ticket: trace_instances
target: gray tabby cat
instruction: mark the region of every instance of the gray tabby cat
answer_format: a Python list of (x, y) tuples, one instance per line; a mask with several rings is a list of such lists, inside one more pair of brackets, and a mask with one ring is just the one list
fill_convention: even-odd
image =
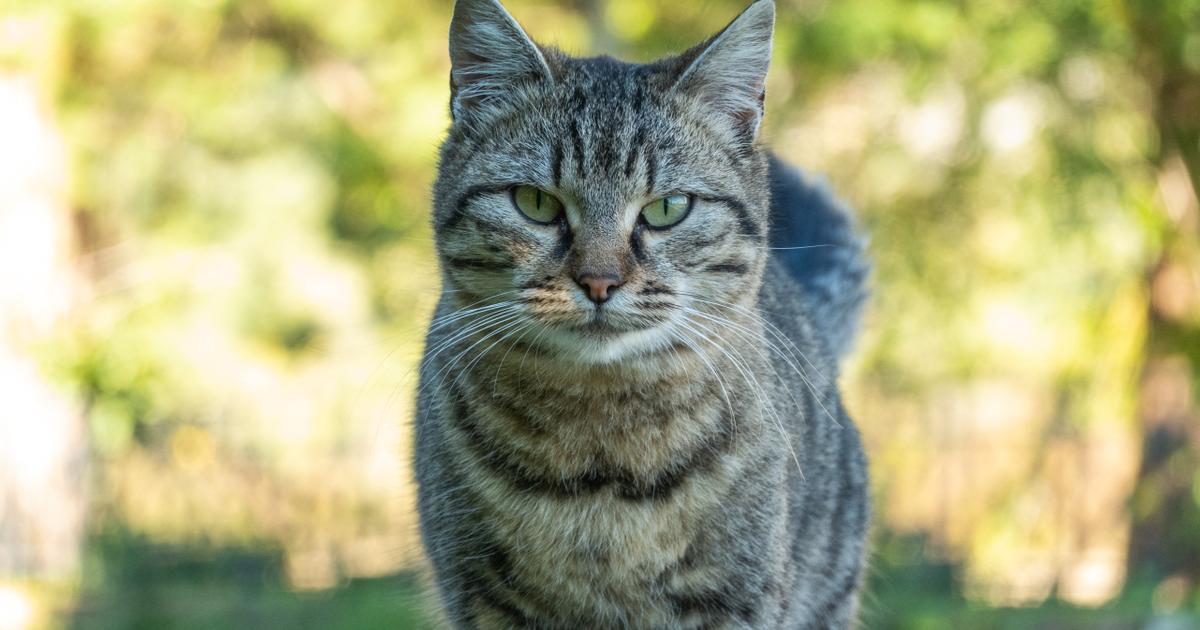
[(447, 619), (459, 628), (843, 628), (854, 622), (869, 516), (867, 472), (858, 433), (843, 409), (837, 390), (838, 357), (853, 343), (868, 267), (850, 218), (828, 193), (767, 153), (757, 142), (774, 20), (772, 1), (758, 0), (714, 38), (676, 57), (636, 66), (605, 57), (578, 59), (534, 43), (496, 0), (457, 0), (450, 35), (453, 124), (443, 147), (435, 195), (435, 234), (445, 288), (428, 335), (416, 420), (416, 462), (422, 534)]

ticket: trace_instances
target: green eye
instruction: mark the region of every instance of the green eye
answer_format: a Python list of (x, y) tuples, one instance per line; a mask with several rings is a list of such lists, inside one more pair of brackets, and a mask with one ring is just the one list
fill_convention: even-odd
[(519, 185), (512, 189), (512, 201), (519, 211), (531, 220), (541, 223), (550, 223), (557, 219), (564, 209), (561, 201), (554, 196), (536, 187), (525, 185)]
[(683, 220), (687, 215), (691, 207), (691, 197), (684, 194), (675, 194), (654, 201), (644, 206), (641, 213), (646, 223), (653, 228), (664, 228), (672, 226)]

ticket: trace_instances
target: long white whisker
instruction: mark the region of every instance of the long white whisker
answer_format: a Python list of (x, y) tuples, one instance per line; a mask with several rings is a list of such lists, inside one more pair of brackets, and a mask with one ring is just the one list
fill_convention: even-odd
[[(469, 306), (454, 310), (441, 317), (433, 319), (430, 323), (429, 333), (435, 331), (449, 324), (469, 316), (502, 309), (506, 306), (510, 306), (517, 303), (512, 300), (506, 300), (499, 302), (472, 308), (478, 301)], [(497, 295), (503, 295), (512, 292), (510, 291)], [(492, 296), (484, 299), (489, 299), (496, 296)]]
[[(402, 375), (389, 395), (385, 406), (390, 407), (405, 383), (421, 368), (447, 348), (453, 345), (466, 336), (479, 329), (488, 325), (489, 320), (485, 316), (482, 320), (470, 323), (466, 326), (453, 332), (446, 338), (432, 346), (424, 349), (422, 358)], [(427, 336), (442, 327), (469, 317), (480, 315), (484, 316), (509, 308), (515, 308), (517, 303), (511, 300), (476, 308), (464, 307), (432, 320), (427, 331)], [(513, 293), (513, 291), (506, 291), (474, 302), (474, 304), (506, 294)], [(396, 352), (397, 348), (389, 352), (377, 370)], [(382, 417), (376, 424), (375, 431), (377, 434), (382, 423)], [(424, 385), (416, 390), (418, 397), (424, 390)]]
[[(490, 339), (503, 330), (518, 323), (519, 315), (513, 315), (484, 330), (483, 334), (466, 348), (450, 359), (432, 378), (438, 378), (438, 382), (434, 389), (440, 390), (445, 383), (446, 379), (450, 377), (458, 363), (476, 347)], [(453, 382), (457, 384), (458, 378)]]
[(688, 346), (701, 360), (717, 382), (722, 394), (724, 400), (732, 417), (736, 415), (730, 398), (722, 378), (709, 359), (706, 353), (694, 341), (675, 331), (671, 331), (671, 336)]
[[(479, 331), (484, 331), (484, 335), (473, 343), (467, 348), (454, 357), (431, 377), (431, 380), (422, 386), (421, 390), (455, 365), (462, 356), (491, 335), (496, 328), (504, 326), (520, 318), (521, 314), (514, 307), (513, 311), (503, 313), (482, 323), (477, 322), (465, 330), (456, 332), (452, 339), (442, 343), (436, 353), (440, 353), (464, 340), (472, 334)], [(427, 362), (433, 359), (434, 354), (426, 357)], [(438, 383), (438, 388), (444, 380), (444, 376)]]
[[(761, 324), (776, 340), (786, 345), (794, 355), (819, 374), (821, 372), (795, 344), (777, 327), (763, 317), (758, 313), (739, 305), (727, 302), (710, 300), (689, 293), (684, 294), (695, 301), (738, 311)], [(788, 361), (789, 365), (795, 371), (813, 396), (815, 401), (829, 419), (836, 425), (840, 427), (840, 423), (825, 405), (819, 392), (809, 376), (792, 361)]]
[(832, 247), (838, 247), (838, 244), (814, 244), (814, 245), (782, 247), (769, 247), (765, 249), (773, 251), (800, 250), (815, 248)]
[[(784, 351), (760, 333), (730, 319), (705, 313), (699, 310), (688, 307), (684, 307), (687, 313), (701, 317), (717, 326), (727, 326), (733, 329), (733, 333), (743, 340), (755, 344), (760, 344), (781, 358), (803, 379), (807, 381), (806, 376)], [(791, 389), (787, 389), (788, 394), (794, 404), (800, 405)]]
[(680, 322), (686, 328), (699, 329), (707, 333), (710, 340), (715, 348), (723, 354), (753, 389), (764, 414), (769, 414), (773, 420), (798, 470), (802, 470), (792, 443), (791, 438), (784, 425), (782, 420), (770, 402), (757, 378), (753, 374), (753, 370), (735, 349), (736, 357), (727, 350), (712, 330), (693, 320), (686, 323)]
[(534, 321), (524, 329), (521, 333), (510, 345), (498, 363), (493, 380), (493, 386), (492, 390), (493, 398), (497, 397), (498, 379), (499, 375), (507, 358), (512, 351), (528, 333), (539, 326)]
[(531, 325), (522, 318), (490, 334), (489, 338), (504, 333), (502, 336), (490, 345), (478, 352), (474, 358), (465, 366), (460, 374), (455, 380), (455, 384), (466, 374), (470, 372), (476, 364), (496, 346), (514, 334), (523, 330), (527, 331)]
[(719, 372), (715, 368), (707, 355), (695, 340), (689, 339), (683, 332), (671, 330), (670, 333), (671, 337), (680, 341), (699, 357), (717, 383), (728, 410), (734, 442), (737, 440), (737, 414), (733, 406), (724, 382)]
[(496, 314), (489, 318), (486, 317), (471, 323), (449, 334), (447, 338), (440, 341), (432, 348), (427, 349), (422, 363), (428, 362), (436, 356), (446, 348), (457, 343), (463, 338), (480, 329), (489, 325), (498, 319), (506, 317), (516, 312), (516, 307), (510, 305), (511, 310)]

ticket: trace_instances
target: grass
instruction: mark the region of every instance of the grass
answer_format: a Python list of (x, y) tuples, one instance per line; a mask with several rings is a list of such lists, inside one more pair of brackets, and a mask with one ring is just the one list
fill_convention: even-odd
[[(281, 550), (249, 546), (241, 548), (163, 545), (125, 534), (108, 534), (91, 540), (81, 595), (60, 616), (61, 627), (80, 630), (337, 629), (367, 630), (376, 629), (400, 630), (433, 628), (417, 578), (409, 573), (374, 579), (351, 580), (325, 592), (298, 592), (287, 589), (283, 575)], [(891, 565), (878, 561), (863, 606), (864, 627), (873, 630), (947, 630), (967, 628), (974, 630), (1131, 630), (1135, 629), (1178, 630), (1200, 628), (1200, 611), (1183, 611), (1168, 615), (1153, 615), (1153, 580), (1134, 580), (1114, 602), (1096, 609), (1079, 608), (1054, 600), (1035, 608), (992, 608), (968, 601), (961, 594), (953, 565), (928, 564)]]
[(407, 573), (382, 578), (350, 580), (329, 591), (299, 592), (289, 590), (284, 582), (281, 551), (268, 549), (159, 545), (131, 537), (109, 535), (91, 542), (82, 591), (72, 610), (64, 611), (61, 619), (66, 629), (87, 630), (332, 629), (414, 629), (434, 627), (424, 613), (426, 604), (416, 577)]

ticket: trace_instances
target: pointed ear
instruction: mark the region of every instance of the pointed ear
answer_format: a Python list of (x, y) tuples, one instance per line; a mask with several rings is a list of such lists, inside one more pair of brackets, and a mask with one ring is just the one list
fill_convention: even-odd
[(497, 0), (456, 0), (449, 36), (449, 48), (452, 65), (451, 76), (451, 115), (457, 121), (485, 109), (504, 96), (517, 83), (529, 80), (553, 80), (551, 72), (541, 51)]
[(706, 103), (718, 113), (729, 117), (740, 135), (751, 141), (756, 137), (763, 112), (763, 100), (765, 96), (765, 82), (771, 56), (775, 11), (773, 0), (757, 0), (718, 34), (685, 55), (693, 58), (677, 80), (674, 89), (693, 95)]

